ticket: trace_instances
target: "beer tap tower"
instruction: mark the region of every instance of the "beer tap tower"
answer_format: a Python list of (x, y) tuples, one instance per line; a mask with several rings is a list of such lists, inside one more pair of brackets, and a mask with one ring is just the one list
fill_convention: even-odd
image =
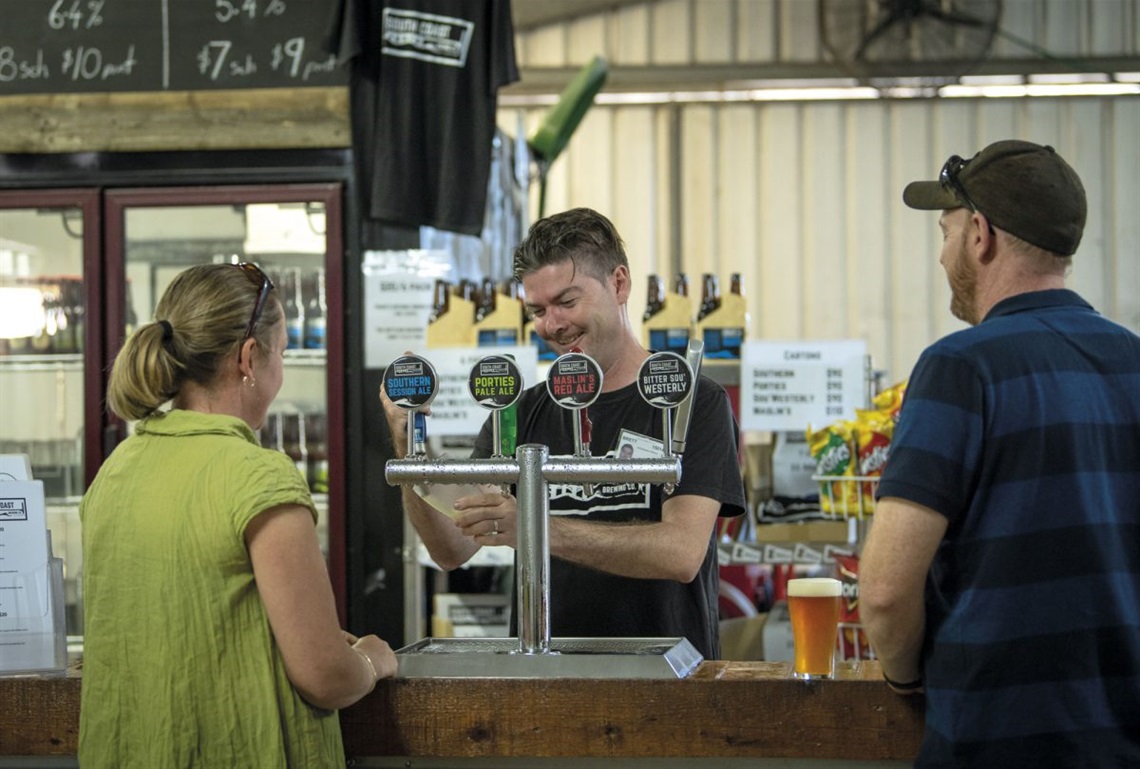
[(420, 356), (408, 355), (395, 360), (384, 373), (384, 386), (394, 404), (408, 410), (408, 457), (389, 461), (384, 472), (388, 483), (413, 485), (485, 483), (516, 484), (517, 509), (517, 638), (426, 638), (397, 651), (400, 677), (500, 677), (677, 678), (688, 676), (703, 659), (685, 638), (554, 638), (550, 637), (549, 534), (549, 483), (579, 483), (589, 494), (598, 483), (662, 483), (672, 487), (681, 478), (681, 459), (677, 447), (684, 448), (703, 344), (693, 339), (686, 359), (674, 353), (655, 353), (644, 362), (637, 383), (643, 399), (663, 411), (665, 457), (624, 459), (589, 456), (586, 409), (602, 391), (602, 373), (595, 360), (580, 352), (568, 352), (553, 362), (546, 383), (551, 397), (562, 407), (577, 410), (574, 456), (551, 456), (547, 445), (531, 444), (518, 445), (513, 458), (501, 455), (500, 411), (514, 404), (522, 392), (522, 378), (510, 357), (491, 355), (477, 362), (469, 378), (469, 390), (480, 405), (492, 409), (493, 456), (483, 459), (433, 459), (427, 455), (425, 410), (435, 396), (438, 384), (432, 364)]

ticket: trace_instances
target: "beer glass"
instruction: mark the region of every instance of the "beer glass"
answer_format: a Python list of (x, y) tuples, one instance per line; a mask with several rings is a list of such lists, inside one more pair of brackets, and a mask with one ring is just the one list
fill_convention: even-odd
[(841, 581), (831, 578), (800, 578), (787, 581), (787, 595), (792, 627), (795, 655), (793, 676), (803, 680), (812, 680), (834, 677), (834, 654), (836, 642), (841, 598)]

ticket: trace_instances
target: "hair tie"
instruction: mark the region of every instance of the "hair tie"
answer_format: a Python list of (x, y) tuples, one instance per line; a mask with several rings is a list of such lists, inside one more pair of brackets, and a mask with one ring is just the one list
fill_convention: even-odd
[(173, 338), (173, 328), (171, 324), (168, 320), (163, 319), (158, 321), (159, 324), (162, 328), (162, 340), (163, 344), (169, 343)]

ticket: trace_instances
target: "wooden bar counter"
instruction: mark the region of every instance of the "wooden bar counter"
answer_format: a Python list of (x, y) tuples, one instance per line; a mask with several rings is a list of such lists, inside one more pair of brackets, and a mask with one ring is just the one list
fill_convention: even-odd
[[(655, 758), (755, 759), (768, 758), (911, 762), (917, 753), (922, 734), (922, 697), (898, 697), (884, 684), (876, 661), (839, 663), (836, 680), (806, 683), (790, 678), (790, 663), (707, 661), (685, 680), (613, 680), (554, 678), (419, 678), (382, 681), (370, 696), (340, 713), (347, 757), (356, 759), (407, 757), (407, 766), (429, 766), (423, 758), (444, 757), (472, 760), (472, 765), (485, 766), (493, 759), (542, 758), (624, 759)], [(66, 677), (0, 678), (0, 756), (74, 756), (77, 752), (81, 672), (73, 668)]]

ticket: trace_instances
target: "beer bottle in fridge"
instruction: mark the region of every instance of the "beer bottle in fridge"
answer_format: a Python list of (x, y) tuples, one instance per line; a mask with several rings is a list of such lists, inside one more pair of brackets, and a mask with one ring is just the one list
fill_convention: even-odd
[(287, 349), (301, 349), (303, 342), (305, 319), (303, 300), (301, 294), (301, 270), (293, 267), (286, 272), (286, 279), (284, 287), (284, 308), (287, 337)]
[(325, 349), (327, 333), (327, 314), (325, 278), (325, 268), (318, 268), (315, 280), (315, 289), (309, 299), (306, 310), (304, 322), (304, 349)]

